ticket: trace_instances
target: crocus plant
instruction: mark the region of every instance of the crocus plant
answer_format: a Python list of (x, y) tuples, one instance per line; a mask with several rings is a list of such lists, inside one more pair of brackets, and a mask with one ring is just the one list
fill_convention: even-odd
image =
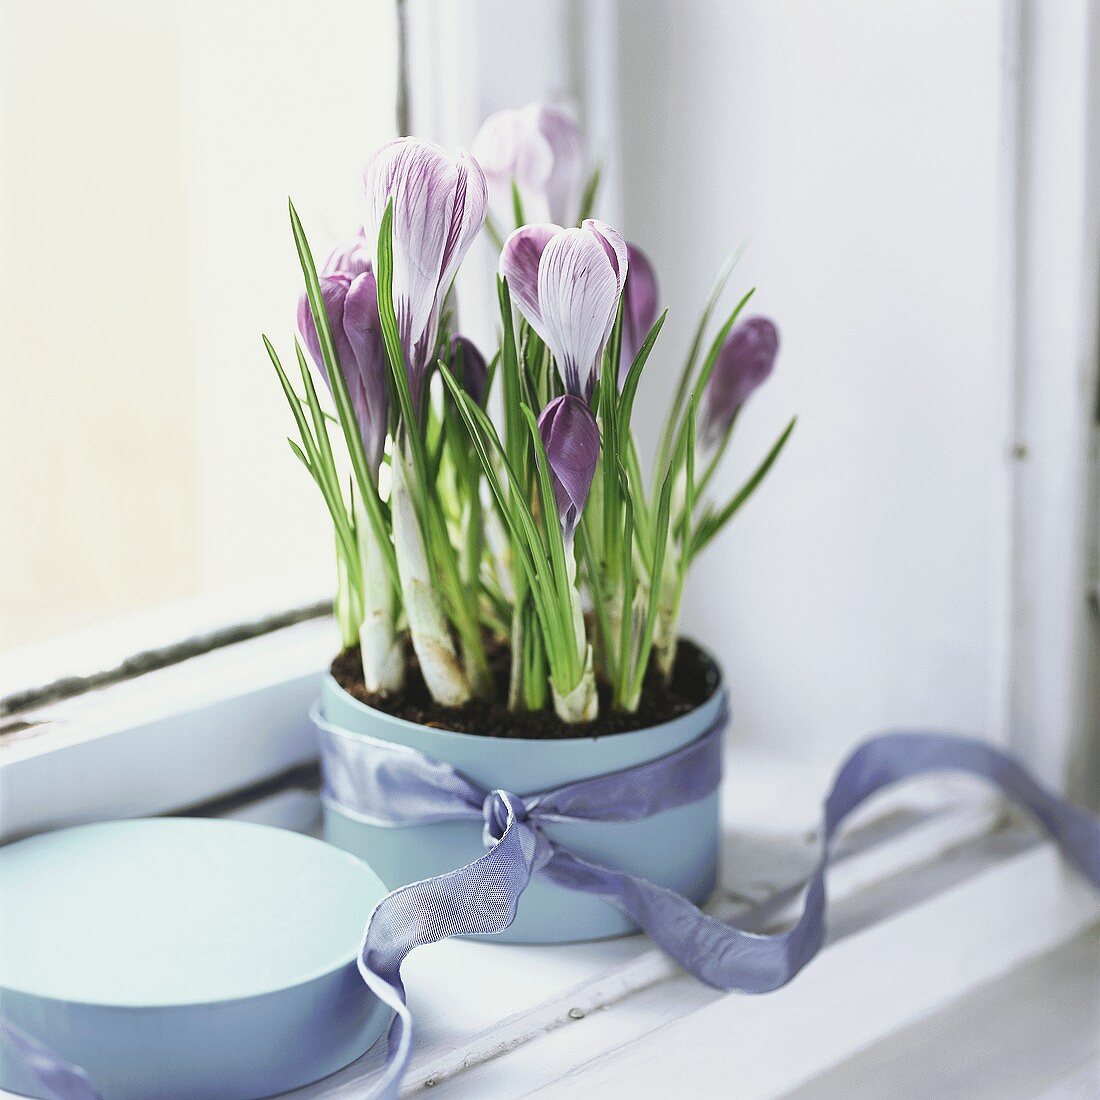
[[(508, 705), (518, 711), (551, 707), (565, 724), (592, 721), (602, 705), (634, 712), (649, 677), (673, 676), (684, 583), (690, 564), (752, 495), (788, 440), (792, 421), (739, 491), (726, 501), (713, 501), (710, 486), (747, 400), (771, 373), (778, 349), (777, 328), (766, 317), (741, 318), (752, 292), (744, 295), (708, 341), (711, 320), (734, 263), (726, 264), (703, 311), (668, 409), (654, 466), (646, 475), (631, 422), (639, 386), (665, 319), (654, 267), (641, 249), (589, 214), (597, 193), (598, 171), (581, 191), (584, 166), (580, 133), (564, 112), (536, 105), (491, 116), (473, 143), (473, 156), (405, 137), (383, 147), (370, 159), (363, 176), (363, 226), (317, 268), (294, 207), (290, 217), (306, 286), (298, 306), (297, 384), (264, 338), (301, 436), (290, 445), (317, 485), (333, 522), (338, 570), (335, 611), (345, 647), (359, 647), (367, 689), (381, 700), (404, 689), (411, 643), (424, 682), (435, 701), (453, 708), (495, 692), (486, 647), (495, 635), (511, 647)], [(483, 227), (498, 251), (499, 344), (489, 359), (456, 325), (454, 275)]]

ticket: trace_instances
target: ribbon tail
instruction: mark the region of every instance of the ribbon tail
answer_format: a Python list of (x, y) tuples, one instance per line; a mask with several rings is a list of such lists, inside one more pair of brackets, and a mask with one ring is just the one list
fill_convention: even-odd
[(965, 772), (991, 782), (1044, 825), (1068, 860), (1092, 883), (1100, 888), (1100, 820), (1044, 789), (1013, 757), (981, 741), (934, 734), (903, 734), (875, 737), (856, 750), (840, 769), (825, 803), (821, 858), (808, 883), (802, 914), (791, 928), (776, 934), (755, 934), (717, 921), (674, 892), (633, 875), (589, 863), (557, 848), (542, 871), (563, 887), (601, 895), (622, 910), (683, 968), (716, 989), (754, 994), (771, 991), (788, 983), (819, 951), (825, 936), (826, 896), (825, 884), (831, 841), (848, 815), (884, 787), (911, 777), (945, 771)]
[(598, 895), (618, 907), (679, 965), (712, 988), (745, 993), (763, 993), (777, 988), (789, 981), (819, 949), (823, 926), (810, 924), (771, 936), (747, 932), (708, 916), (682, 895), (640, 877), (590, 863), (558, 849), (541, 871), (560, 886)]
[(65, 1060), (29, 1034), (7, 1019), (0, 1017), (0, 1037), (14, 1053), (18, 1063), (45, 1089), (50, 1100), (102, 1100), (100, 1095), (83, 1069)]
[(531, 829), (517, 820), (513, 809), (509, 804), (506, 829), (486, 854), (462, 868), (403, 887), (382, 898), (369, 917), (358, 959), (359, 972), (370, 989), (396, 1013), (389, 1035), (389, 1054), (384, 1072), (371, 1095), (374, 1100), (396, 1100), (402, 1079), (408, 1069), (413, 1049), (413, 1023), (400, 973), (404, 959), (415, 948), (453, 936), (490, 934), (502, 931), (513, 923), (520, 897), (530, 881), (539, 842)]

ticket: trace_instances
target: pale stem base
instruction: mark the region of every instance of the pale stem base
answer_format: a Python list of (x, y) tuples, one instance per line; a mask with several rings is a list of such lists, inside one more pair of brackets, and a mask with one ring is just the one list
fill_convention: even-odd
[(384, 695), (402, 689), (405, 678), (405, 650), (395, 630), (397, 607), (396, 595), (385, 565), (383, 555), (371, 524), (364, 523), (360, 532), (359, 548), (363, 582), (363, 618), (359, 630), (359, 643), (367, 692)]
[(457, 654), (435, 580), (429, 570), (421, 529), (412, 498), (406, 459), (396, 451), (393, 458), (393, 482), (391, 502), (396, 557), (410, 636), (428, 689), (435, 701), (446, 706), (461, 706), (471, 698), (469, 680)]

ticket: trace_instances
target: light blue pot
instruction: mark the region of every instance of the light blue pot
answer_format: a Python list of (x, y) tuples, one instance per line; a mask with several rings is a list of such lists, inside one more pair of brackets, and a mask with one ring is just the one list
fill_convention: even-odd
[[(524, 796), (651, 761), (695, 740), (718, 718), (726, 691), (721, 684), (704, 704), (681, 718), (646, 729), (600, 737), (557, 740), (511, 740), (438, 730), (388, 715), (353, 698), (330, 676), (323, 682), (322, 705), (326, 720), (345, 729), (413, 748), (452, 765), (485, 790), (506, 789)], [(552, 823), (545, 826), (546, 835), (580, 857), (641, 876), (672, 889), (700, 904), (715, 886), (718, 856), (718, 792), (699, 801), (637, 821)], [(461, 867), (484, 853), (481, 824), (474, 822), (440, 823), (421, 826), (381, 827), (360, 822), (333, 808), (325, 808), (325, 839), (365, 860), (390, 889)], [(514, 924), (496, 938), (505, 943), (553, 943), (603, 939), (637, 930), (616, 907), (596, 897), (561, 888), (536, 876), (522, 896)]]

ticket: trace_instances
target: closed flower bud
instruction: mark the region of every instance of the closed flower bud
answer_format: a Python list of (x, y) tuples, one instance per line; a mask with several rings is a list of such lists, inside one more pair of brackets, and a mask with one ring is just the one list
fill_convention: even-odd
[(325, 261), (321, 270), (321, 275), (344, 274), (354, 278), (363, 273), (371, 271), (371, 253), (364, 230), (360, 228), (358, 234), (350, 240), (334, 248)]
[(579, 522), (590, 491), (600, 451), (600, 433), (595, 419), (587, 403), (568, 393), (549, 402), (538, 418), (538, 426), (547, 455), (561, 526), (567, 542), (571, 540)]
[(620, 362), (620, 378), (627, 373), (637, 353), (657, 318), (659, 294), (656, 276), (653, 267), (645, 253), (635, 245), (627, 244), (628, 271), (623, 290), (624, 305), (623, 310), (622, 343)]
[[(369, 467), (375, 473), (380, 464), (387, 431), (388, 403), (385, 362), (377, 304), (377, 289), (374, 276), (369, 267), (354, 278), (344, 273), (323, 275), (320, 279), (322, 297), (337, 357), (359, 427)], [(331, 389), (307, 295), (303, 293), (298, 304), (298, 327), (304, 342), (319, 371)]]
[(779, 339), (775, 323), (764, 317), (757, 316), (744, 320), (735, 327), (724, 343), (705, 391), (700, 426), (700, 444), (705, 452), (719, 445), (732, 425), (734, 418), (747, 399), (771, 374), (778, 351)]
[(579, 128), (568, 114), (556, 108), (534, 103), (522, 109), (498, 111), (485, 120), (470, 149), (485, 173), (493, 214), (503, 226), (514, 224), (512, 192), (513, 181), (518, 189), (527, 221), (569, 224), (577, 219), (583, 168), (583, 149)]
[(451, 342), (451, 368), (460, 383), (477, 405), (484, 407), (488, 377), (488, 369), (484, 358), (472, 341), (462, 335), (455, 335)]

